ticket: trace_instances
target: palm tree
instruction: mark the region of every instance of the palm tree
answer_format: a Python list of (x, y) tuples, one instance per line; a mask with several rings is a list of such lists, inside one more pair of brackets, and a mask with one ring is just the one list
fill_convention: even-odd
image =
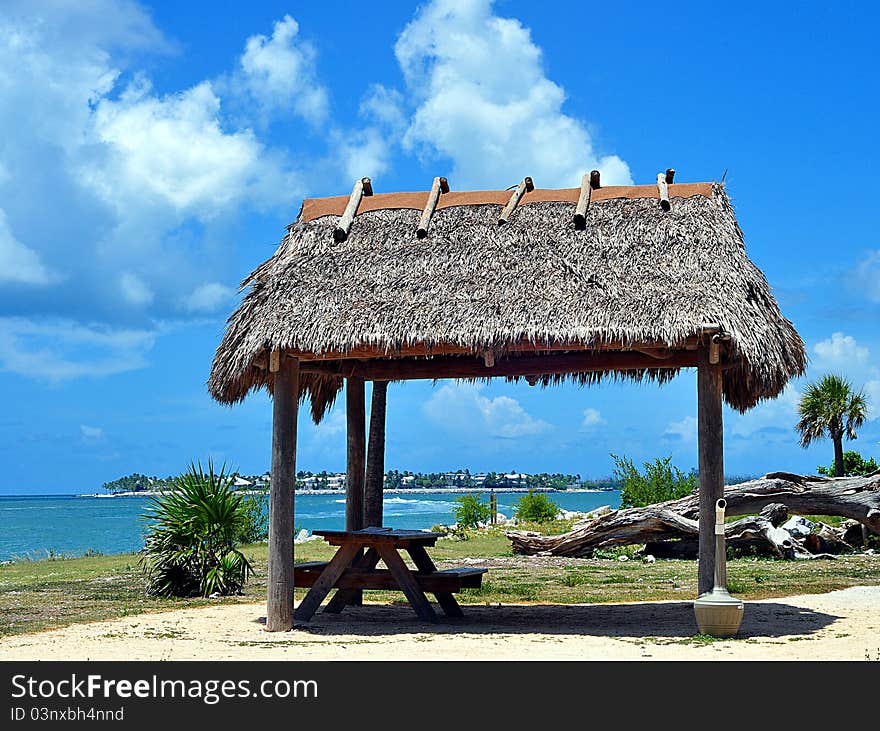
[(815, 440), (830, 437), (834, 443), (835, 461), (835, 476), (844, 476), (843, 439), (855, 440), (857, 436), (856, 430), (863, 425), (867, 415), (867, 401), (862, 391), (855, 393), (850, 382), (840, 375), (828, 374), (816, 383), (809, 384), (801, 397), (798, 409), (800, 417), (797, 427), (801, 435), (801, 445), (805, 448)]
[(206, 473), (200, 464), (191, 464), (188, 471), (174, 480), (174, 489), (151, 498), (150, 506), (145, 514), (149, 527), (140, 561), (148, 577), (148, 594), (163, 596), (208, 596), (216, 592), (223, 595), (240, 593), (253, 569), (237, 545), (248, 524), (247, 505), (242, 494), (235, 492), (231, 485), (234, 475), (227, 474), (224, 466), (217, 474), (210, 459)]

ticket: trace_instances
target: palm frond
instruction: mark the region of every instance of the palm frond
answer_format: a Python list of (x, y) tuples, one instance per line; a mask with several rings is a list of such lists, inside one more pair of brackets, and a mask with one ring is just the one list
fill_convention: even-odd
[(239, 593), (253, 570), (236, 546), (248, 519), (242, 497), (232, 489), (233, 473), (227, 473), (225, 463), (217, 473), (210, 458), (205, 471), (200, 462), (191, 463), (187, 471), (175, 480), (173, 490), (152, 498), (144, 516), (149, 526), (141, 563), (148, 576), (150, 594), (185, 596)]

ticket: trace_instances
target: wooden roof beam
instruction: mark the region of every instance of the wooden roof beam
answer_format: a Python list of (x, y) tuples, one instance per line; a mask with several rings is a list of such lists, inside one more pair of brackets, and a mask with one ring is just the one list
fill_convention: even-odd
[[(364, 346), (344, 351), (328, 351), (317, 353), (288, 349), (287, 355), (304, 360), (312, 360), (323, 361), (353, 358), (362, 359), (382, 359), (408, 357), (448, 355), (480, 355), (486, 348), (476, 348), (448, 343), (431, 345), (423, 343), (416, 343), (410, 345), (386, 348), (379, 346)], [(491, 349), (500, 354), (572, 351), (586, 352), (611, 350), (616, 351), (643, 350), (696, 350), (703, 341), (702, 334), (689, 337), (671, 345), (660, 341), (648, 342), (632, 342), (612, 341), (591, 343), (558, 341), (542, 342), (527, 341)], [(709, 334), (717, 331), (713, 330), (705, 333)]]
[(594, 175), (598, 184), (599, 171), (594, 170), (588, 174), (584, 174), (582, 178), (579, 198), (576, 207), (574, 217), (575, 230), (586, 230), (586, 215), (589, 205), (593, 187), (591, 181)]
[(657, 185), (660, 201), (661, 210), (668, 212), (671, 207), (669, 196), (668, 187), (664, 173), (658, 173), (657, 178)]
[(572, 373), (686, 368), (698, 366), (698, 351), (675, 351), (662, 360), (639, 352), (572, 353), (541, 355), (496, 359), (492, 367), (487, 367), (482, 357), (440, 356), (428, 359), (404, 359), (365, 361), (350, 359), (329, 363), (302, 360), (300, 365), (302, 372), (329, 376), (358, 377), (374, 381), (453, 379), (497, 377), (519, 377), (574, 374)]
[(448, 180), (444, 177), (435, 177), (417, 230), (417, 238), (422, 239), (427, 237), (431, 219), (434, 213), (441, 194), (448, 193), (450, 189), (448, 184)]
[(674, 180), (675, 170), (671, 168), (668, 168), (665, 173), (659, 173), (657, 176), (657, 183), (660, 199), (660, 203), (662, 210), (669, 211), (671, 206), (668, 189), (668, 186), (672, 184)]
[(534, 190), (534, 185), (531, 177), (526, 176), (513, 192), (498, 221), (499, 226), (507, 223), (515, 210), (520, 200), (525, 193)]
[(357, 213), (361, 201), (364, 196), (373, 196), (373, 191), (370, 178), (365, 177), (355, 182), (354, 186), (347, 205), (334, 231), (334, 240), (338, 243), (344, 242), (348, 237), (354, 219)]
[[(524, 342), (496, 349), (475, 348), (448, 344), (431, 346), (423, 344), (417, 344), (386, 350), (373, 347), (356, 348), (345, 352), (333, 352), (313, 353), (290, 349), (283, 351), (286, 357), (296, 358), (303, 362), (334, 363), (352, 359), (369, 360), (390, 360), (411, 357), (436, 357), (446, 355), (464, 355), (484, 358), (484, 351), (505, 357), (514, 354), (529, 354), (570, 352), (579, 353), (624, 352), (638, 352), (652, 358), (662, 360), (672, 353), (684, 350), (695, 351), (705, 342), (702, 335), (696, 335), (672, 345), (660, 342), (642, 342), (624, 343), (620, 341), (612, 341), (587, 345), (581, 342)], [(251, 364), (263, 371), (269, 366), (268, 355), (260, 355)], [(710, 336), (718, 330), (710, 329), (705, 332)]]

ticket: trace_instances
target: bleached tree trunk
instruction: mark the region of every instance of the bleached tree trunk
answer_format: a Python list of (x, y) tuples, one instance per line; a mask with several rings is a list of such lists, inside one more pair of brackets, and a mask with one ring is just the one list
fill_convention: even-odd
[[(777, 527), (782, 505), (791, 513), (807, 515), (836, 515), (855, 519), (875, 532), (880, 533), (880, 470), (868, 476), (840, 478), (796, 475), (787, 473), (771, 473), (762, 478), (726, 488), (727, 515), (761, 514), (756, 518), (750, 518), (729, 524), (726, 529), (727, 538), (732, 541), (759, 538), (773, 546), (777, 555), (797, 554), (806, 555), (797, 544), (784, 545), (785, 538)], [(560, 536), (542, 536), (525, 532), (512, 531), (507, 533), (515, 552), (526, 554), (544, 553), (563, 556), (589, 556), (596, 548), (696, 538), (699, 534), (697, 519), (699, 512), (698, 496), (693, 496), (649, 506), (613, 511), (594, 520), (576, 524), (572, 531)]]

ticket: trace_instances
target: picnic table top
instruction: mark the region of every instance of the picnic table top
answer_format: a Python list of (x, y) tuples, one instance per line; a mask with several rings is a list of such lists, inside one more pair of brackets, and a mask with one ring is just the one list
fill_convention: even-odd
[(370, 527), (352, 531), (314, 529), (313, 534), (321, 537), (333, 544), (356, 541), (361, 542), (386, 542), (394, 544), (417, 543), (433, 544), (442, 534), (434, 532), (415, 530)]

